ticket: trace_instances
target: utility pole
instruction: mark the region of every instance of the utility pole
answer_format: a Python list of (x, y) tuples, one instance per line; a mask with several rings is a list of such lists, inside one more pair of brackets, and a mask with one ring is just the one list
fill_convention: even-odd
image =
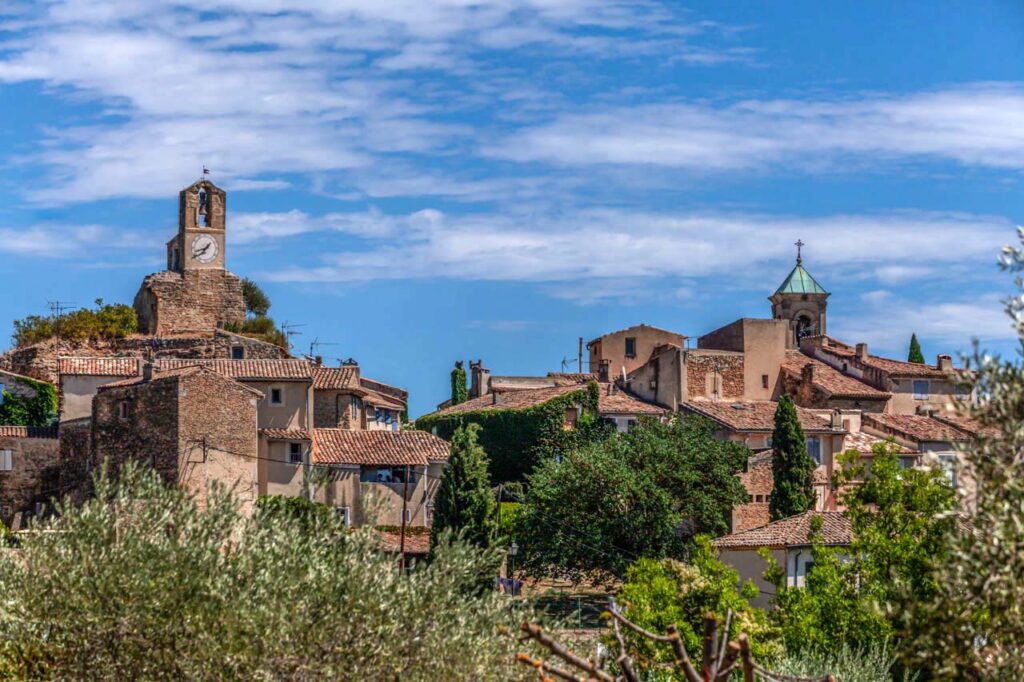
[(583, 349), (584, 345), (583, 340), (583, 336), (579, 337), (578, 358), (578, 372), (584, 373), (583, 358)]
[(403, 486), (403, 501), (400, 531), (400, 573), (404, 573), (405, 569), (405, 547), (406, 525), (408, 487), (410, 472), (410, 467), (406, 464)]

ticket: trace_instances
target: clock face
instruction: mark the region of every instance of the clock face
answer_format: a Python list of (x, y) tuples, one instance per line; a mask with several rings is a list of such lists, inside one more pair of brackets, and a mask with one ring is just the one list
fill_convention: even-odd
[(201, 235), (194, 238), (191, 249), (191, 254), (194, 259), (202, 263), (209, 263), (217, 256), (218, 250), (217, 243), (211, 236)]

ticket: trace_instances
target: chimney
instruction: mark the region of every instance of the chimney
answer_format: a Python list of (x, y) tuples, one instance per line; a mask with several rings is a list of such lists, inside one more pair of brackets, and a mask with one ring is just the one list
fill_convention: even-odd
[(143, 380), (147, 382), (152, 380), (154, 371), (154, 366), (152, 362), (147, 362), (142, 365), (142, 376)]
[(863, 361), (867, 359), (868, 355), (868, 348), (867, 343), (861, 342), (856, 344), (856, 355), (857, 359)]
[(602, 382), (606, 382), (610, 381), (610, 360), (602, 360), (599, 367), (599, 375), (598, 379)]
[(492, 395), (492, 404), (499, 405), (503, 403), (503, 396), (501, 392), (493, 392)]
[(482, 360), (470, 361), (471, 381), (469, 397), (474, 398), (486, 395), (490, 392), (490, 371), (482, 366)]
[(815, 365), (809, 362), (802, 367), (801, 374), (802, 383), (809, 385), (814, 384), (815, 374)]
[(939, 354), (937, 357), (937, 367), (940, 371), (947, 372), (952, 372), (953, 370), (952, 357), (947, 354)]
[(842, 412), (837, 409), (832, 412), (831, 417), (831, 428), (836, 429), (843, 429), (845, 428), (843, 416)]

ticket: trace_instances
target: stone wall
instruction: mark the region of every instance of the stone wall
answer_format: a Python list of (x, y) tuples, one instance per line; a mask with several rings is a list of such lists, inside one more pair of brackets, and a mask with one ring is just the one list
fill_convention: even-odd
[(158, 335), (208, 331), (231, 324), (242, 324), (245, 319), (245, 308), (241, 280), (235, 275), (223, 269), (207, 270), (189, 270), (182, 272), (165, 271), (149, 275), (145, 278), (133, 304), (136, 311), (141, 332)]
[(250, 513), (257, 494), (258, 435), (257, 428), (257, 401), (259, 396), (236, 382), (206, 371), (186, 375), (179, 379), (178, 433), (179, 441), (178, 483), (196, 494), (201, 503), (205, 503), (205, 494), (214, 480), (235, 493), (244, 513)]
[(690, 351), (686, 357), (687, 387), (687, 395), (689, 399), (699, 398), (740, 400), (744, 398), (744, 358), (742, 354), (715, 352)]
[(59, 462), (59, 446), (55, 429), (16, 429), (22, 435), (3, 435), (3, 432), (14, 432), (16, 428), (6, 427), (0, 434), (0, 450), (12, 450), (12, 471), (0, 471), (0, 517), (9, 527), (16, 512), (30, 511), (36, 501), (44, 501), (57, 492), (46, 473)]
[[(178, 381), (174, 376), (159, 380), (123, 387), (107, 388), (98, 392), (93, 401), (93, 433), (94, 455), (97, 462), (108, 461), (114, 471), (128, 460), (148, 463), (161, 473), (166, 481), (173, 482), (177, 476), (179, 434), (178, 423)], [(119, 415), (120, 403), (126, 404), (127, 415), (124, 419)]]
[(364, 409), (361, 399), (354, 418), (352, 414), (351, 403), (352, 394), (344, 391), (320, 390), (314, 390), (314, 428), (339, 428), (349, 430), (362, 429), (362, 418)]
[(120, 339), (74, 342), (62, 339), (53, 339), (21, 348), (14, 348), (0, 356), (0, 368), (59, 385), (59, 357), (64, 356), (97, 357), (113, 357), (124, 356), (148, 359), (171, 358), (204, 359), (231, 358), (232, 346), (242, 346), (247, 359), (274, 359), (291, 357), (286, 350), (273, 344), (220, 330), (211, 330), (206, 333), (168, 336), (136, 335)]
[(748, 459), (746, 470), (739, 473), (738, 475), (748, 494), (748, 502), (734, 506), (732, 513), (732, 527), (731, 532), (735, 533), (765, 525), (770, 522), (769, 499), (774, 486), (773, 481), (772, 456), (770, 452), (753, 455)]

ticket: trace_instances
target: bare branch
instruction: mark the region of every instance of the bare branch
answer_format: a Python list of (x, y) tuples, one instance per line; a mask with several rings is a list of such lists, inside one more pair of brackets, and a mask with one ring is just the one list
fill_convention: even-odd
[(601, 682), (614, 682), (614, 678), (610, 675), (596, 666), (591, 662), (572, 653), (545, 634), (539, 625), (528, 623), (522, 624), (522, 630), (541, 645), (548, 649), (553, 654), (578, 669), (586, 672)]

